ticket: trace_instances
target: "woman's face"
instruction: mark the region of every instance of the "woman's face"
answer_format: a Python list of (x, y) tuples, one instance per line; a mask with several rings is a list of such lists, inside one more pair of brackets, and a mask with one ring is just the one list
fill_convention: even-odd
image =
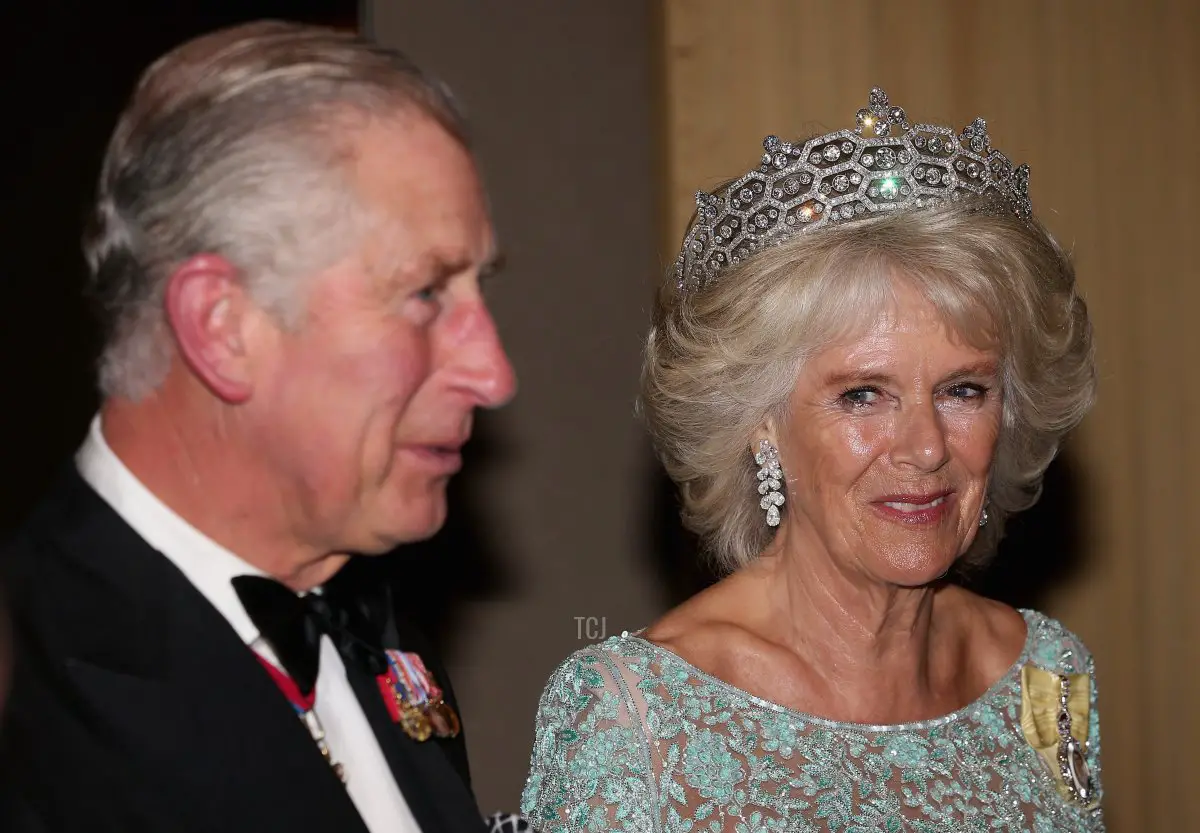
[(840, 567), (895, 586), (920, 586), (942, 577), (974, 539), (985, 498), (989, 470), (1000, 426), (1002, 404), (998, 353), (970, 347), (948, 330), (936, 309), (914, 288), (897, 281), (894, 303), (867, 325), (857, 338), (832, 346), (806, 364), (790, 397), (786, 424), (767, 424), (768, 436), (778, 445), (788, 490), (783, 532), (789, 551), (824, 554)]

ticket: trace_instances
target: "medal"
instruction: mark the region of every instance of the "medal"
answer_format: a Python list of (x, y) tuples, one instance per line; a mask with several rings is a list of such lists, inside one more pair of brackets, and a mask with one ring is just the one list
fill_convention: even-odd
[(459, 718), (452, 707), (444, 701), (442, 691), (417, 654), (389, 649), (385, 651), (389, 670), (377, 678), (380, 690), (391, 717), (411, 739), (422, 742), (435, 735), (440, 738), (456, 737), (461, 729)]
[(421, 708), (405, 705), (401, 711), (400, 724), (404, 731), (411, 737), (419, 742), (423, 742), (429, 738), (433, 732), (433, 728), (427, 715)]
[(333, 760), (326, 738), (324, 730), (319, 718), (311, 708), (302, 712), (296, 706), (298, 715), (312, 737), (327, 764), (332, 768), (335, 774), (343, 784), (348, 780), (342, 764)]
[(453, 708), (439, 698), (438, 702), (431, 709), (431, 718), (439, 737), (456, 737), (461, 729), (459, 719)]

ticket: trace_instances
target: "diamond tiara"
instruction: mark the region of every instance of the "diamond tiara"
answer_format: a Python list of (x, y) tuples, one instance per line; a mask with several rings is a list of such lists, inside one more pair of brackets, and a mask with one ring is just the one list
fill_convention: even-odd
[(854, 130), (839, 130), (796, 145), (767, 135), (761, 164), (717, 194), (696, 193), (697, 218), (685, 237), (675, 270), (679, 290), (698, 290), (726, 268), (771, 245), (781, 242), (799, 232), (896, 210), (932, 206), (971, 195), (983, 196), (1027, 220), (1033, 215), (1028, 193), (1029, 166), (1014, 167), (1005, 155), (991, 148), (985, 121), (978, 117), (959, 134), (949, 127), (909, 123), (904, 109), (891, 105), (884, 90), (872, 88), (868, 106), (858, 111)]

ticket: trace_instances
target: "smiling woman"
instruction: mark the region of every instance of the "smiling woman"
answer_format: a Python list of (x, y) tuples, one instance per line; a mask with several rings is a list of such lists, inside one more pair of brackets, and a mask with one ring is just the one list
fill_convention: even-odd
[(1031, 214), (1027, 173), (993, 149), (981, 119), (961, 131), (916, 123), (874, 89), (854, 128), (792, 144), (768, 136), (761, 166), (710, 195), (702, 193), (675, 272), (663, 286), (646, 348), (642, 406), (661, 459), (680, 491), (684, 518), (728, 576), (646, 628), (576, 654), (561, 666), (543, 694), (524, 809), (542, 829), (673, 830), (708, 824), (714, 830), (1101, 830), (1098, 723), (1090, 653), (1068, 630), (1043, 615), (991, 602), (948, 581), (953, 571), (976, 567), (994, 552), (1007, 516), (1031, 505), (1063, 437), (1092, 407), (1095, 379), (1090, 322), (1069, 259)]
[(782, 528), (768, 549), (826, 550), (844, 564), (852, 562), (879, 579), (903, 586), (923, 585), (944, 575), (975, 538), (983, 510), (989, 470), (1000, 427), (1002, 408), (998, 350), (973, 348), (949, 331), (939, 311), (902, 277), (893, 279), (895, 300), (863, 324), (861, 332), (820, 352), (801, 369), (782, 418), (766, 417), (762, 431), (766, 444), (779, 447), (783, 471), (794, 473), (789, 482), (793, 522)]
[(710, 551), (727, 567), (743, 566), (761, 552), (772, 533), (759, 522), (757, 507), (741, 499), (753, 486), (754, 471), (743, 464), (750, 438), (766, 424), (799, 419), (788, 414), (797, 392), (814, 383), (804, 369), (823, 352), (838, 345), (856, 358), (825, 356), (817, 363), (838, 374), (835, 384), (864, 385), (896, 357), (871, 355), (867, 329), (914, 326), (896, 305), (923, 316), (964, 352), (962, 360), (994, 364), (990, 397), (1005, 413), (989, 493), (989, 524), (967, 560), (980, 561), (993, 552), (1006, 516), (1033, 504), (1041, 478), (1063, 435), (1090, 409), (1094, 396), (1092, 348), (1085, 303), (1074, 291), (1074, 272), (1067, 258), (1043, 230), (1010, 213), (980, 211), (978, 198), (935, 209), (900, 211), (789, 238), (733, 269), (700, 292), (680, 297), (673, 285), (666, 287), (648, 343), (643, 398), (647, 419), (669, 472), (683, 490), (685, 520), (710, 542)]

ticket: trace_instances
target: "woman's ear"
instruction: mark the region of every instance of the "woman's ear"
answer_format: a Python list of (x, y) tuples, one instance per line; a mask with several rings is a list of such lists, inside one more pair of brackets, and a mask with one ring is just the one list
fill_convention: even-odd
[(750, 450), (751, 454), (756, 454), (759, 450), (760, 441), (767, 440), (773, 447), (778, 448), (778, 427), (774, 416), (768, 416), (758, 427), (753, 434), (750, 445)]

